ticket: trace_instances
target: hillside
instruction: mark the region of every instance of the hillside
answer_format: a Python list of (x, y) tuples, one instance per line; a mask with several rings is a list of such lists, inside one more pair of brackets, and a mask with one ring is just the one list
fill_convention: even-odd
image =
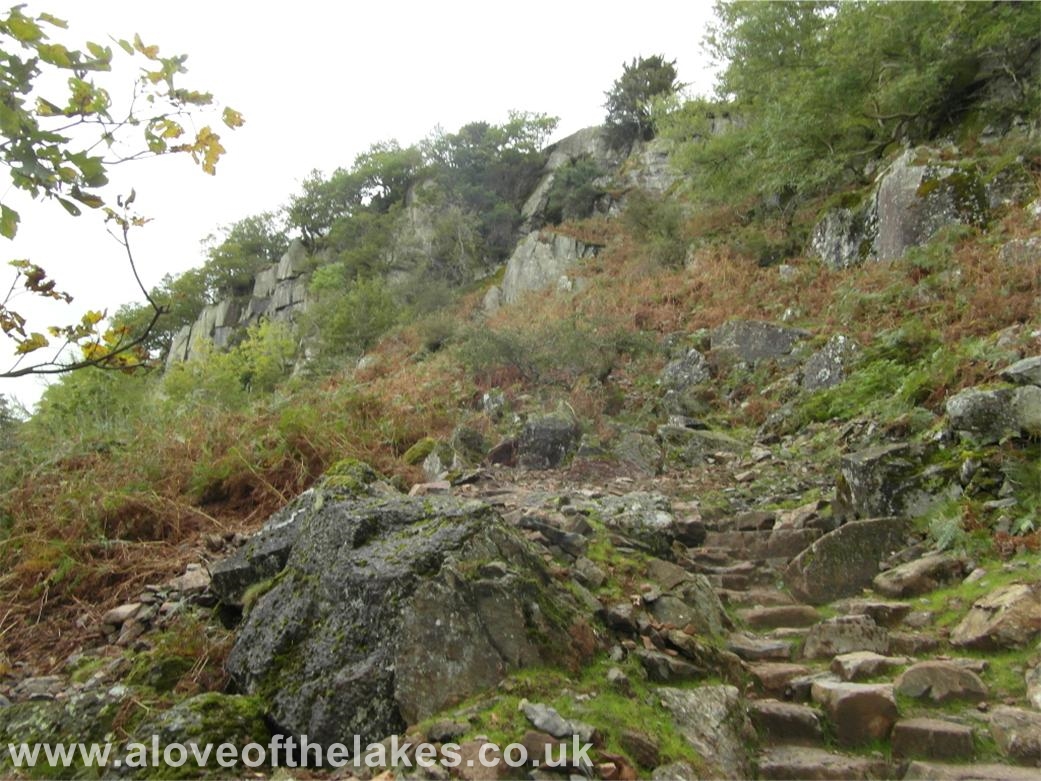
[[(144, 371), (75, 371), (50, 388), (28, 421), (0, 412), (0, 743), (110, 742), (125, 760), (132, 741), (247, 743), (305, 734), (323, 746), (404, 738), (476, 760), (483, 745), (521, 743), (532, 757), (579, 737), (594, 748), (569, 771), (597, 778), (1034, 778), (1041, 763), (1041, 207), (1039, 4), (916, 4), (817, 6), (739, 3), (723, 7), (712, 44), (727, 62), (716, 100), (684, 98), (664, 57), (633, 59), (609, 91), (606, 123), (546, 146), (556, 120), (530, 111), (434, 134), (409, 146), (384, 141), (328, 176), (315, 172), (282, 210), (242, 220), (209, 246), (206, 264), (153, 290), (166, 309), (149, 337)], [(420, 778), (565, 777), (563, 767), (498, 769), (465, 764), (397, 774)], [(256, 773), (281, 777), (377, 777), (389, 763), (290, 773), (269, 758)], [(93, 767), (18, 770), (0, 753), (4, 775), (98, 777)], [(149, 320), (148, 308), (126, 305), (115, 320), (133, 330)], [(190, 764), (118, 775), (199, 777)]]

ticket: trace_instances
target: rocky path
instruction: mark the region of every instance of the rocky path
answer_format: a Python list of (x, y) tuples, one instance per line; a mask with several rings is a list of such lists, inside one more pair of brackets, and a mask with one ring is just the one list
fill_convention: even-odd
[[(1041, 779), (1041, 717), (1037, 657), (1021, 651), (1036, 646), (1041, 620), (1041, 587), (1037, 572), (999, 565), (999, 573), (972, 568), (962, 557), (925, 551), (909, 542), (906, 525), (892, 518), (857, 522), (835, 529), (822, 501), (783, 511), (753, 511), (703, 520), (694, 504), (669, 503), (676, 529), (667, 557), (686, 572), (704, 576), (725, 609), (725, 654), (713, 661), (739, 688), (744, 710), (756, 735), (752, 756), (718, 768), (727, 776), (786, 779)], [(640, 584), (640, 600), (604, 605), (604, 621), (623, 638), (621, 647), (640, 656), (650, 679), (667, 686), (699, 675), (708, 650), (685, 641), (699, 633), (669, 601), (677, 584), (661, 581), (667, 562), (651, 560), (652, 585)], [(573, 529), (567, 517), (582, 513), (577, 508), (553, 518), (544, 512), (546, 497), (567, 494), (553, 484), (472, 491), (499, 503), (513, 520), (543, 536), (548, 528)], [(990, 579), (997, 584), (973, 605), (963, 604), (961, 620), (942, 624), (929, 596), (938, 590)], [(647, 495), (622, 480), (607, 490), (632, 509), (648, 507)], [(589, 586), (588, 559), (576, 557), (573, 575)], [(1027, 697), (1009, 693), (1009, 674), (1029, 685)], [(576, 494), (594, 502), (606, 492), (588, 487)], [(836, 571), (828, 563), (836, 548), (843, 552), (844, 565)], [(623, 538), (640, 524), (629, 518), (630, 528), (616, 532)], [(727, 753), (716, 746), (716, 759)]]
[[(613, 477), (584, 483), (558, 471), (528, 472), (497, 468), (475, 472), (456, 482), (419, 485), (411, 501), (383, 486), (375, 494), (421, 505), (444, 494), (489, 505), (519, 535), (533, 543), (557, 583), (566, 585), (612, 663), (602, 684), (638, 703), (637, 688), (648, 693), (675, 729), (705, 762), (701, 768), (661, 759), (661, 736), (646, 725), (585, 724), (580, 704), (572, 714), (536, 702), (523, 706), (528, 732), (509, 736), (532, 745), (562, 739), (554, 730), (611, 730), (627, 756), (599, 749), (595, 766), (582, 771), (605, 779), (715, 777), (777, 779), (1033, 779), (1041, 777), (1041, 669), (1037, 667), (1041, 612), (1041, 579), (1036, 571), (994, 563), (987, 572), (961, 557), (924, 550), (901, 520), (886, 518), (835, 524), (826, 502), (814, 501), (788, 510), (705, 511), (690, 496), (690, 485), (674, 478)], [(117, 709), (129, 694), (123, 682), (157, 681), (165, 675), (157, 637), (184, 610), (211, 611), (219, 596), (228, 601), (228, 570), (202, 562), (172, 582), (146, 590), (138, 601), (107, 612), (101, 620), (91, 668), (71, 659), (72, 675), (8, 675), (1, 695), (15, 703), (35, 703), (75, 735), (69, 714), (85, 705)], [(462, 737), (482, 722), (481, 705), (412, 727), (413, 736), (435, 742)], [(515, 564), (508, 559), (480, 563), (481, 583), (507, 583)], [(214, 561), (250, 544), (243, 539), (213, 540), (209, 557)], [(743, 464), (722, 459), (712, 470), (739, 471)], [(148, 671), (131, 662), (136, 656), (155, 663)], [(413, 694), (418, 704), (433, 693), (419, 688)], [(210, 584), (210, 569), (226, 581)], [(494, 622), (484, 620), (483, 631), (494, 633)], [(292, 511), (273, 518), (284, 526)], [(270, 537), (264, 555), (277, 551)], [(480, 737), (463, 744), (474, 751)]]

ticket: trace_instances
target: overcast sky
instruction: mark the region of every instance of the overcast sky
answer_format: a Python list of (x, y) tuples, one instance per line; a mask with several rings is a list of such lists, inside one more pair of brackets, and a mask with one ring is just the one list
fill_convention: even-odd
[[(114, 170), (109, 196), (136, 188), (138, 209), (154, 220), (131, 239), (146, 286), (202, 262), (200, 240), (223, 225), (283, 205), (312, 168), (327, 172), (349, 164), (374, 141), (394, 139), (405, 145), (425, 137), (437, 124), (451, 131), (475, 119), (501, 123), (511, 109), (541, 112), (561, 118), (556, 139), (602, 121), (604, 93), (632, 57), (662, 54), (676, 61), (681, 80), (700, 93), (710, 90), (712, 76), (700, 44), (712, 11), (709, 2), (570, 2), (535, 0), (514, 4), (441, 0), (356, 3), (302, 0), (281, 4), (183, 0), (174, 4), (121, 0), (31, 0), (25, 13), (48, 12), (69, 21), (68, 44), (133, 37), (136, 32), (163, 55), (188, 54), (183, 86), (213, 92), (220, 104), (234, 107), (246, 117), (246, 127), (222, 134), (227, 153), (212, 178), (181, 158), (136, 162)], [(76, 297), (75, 305), (38, 313), (35, 331), (57, 321), (72, 322), (87, 308), (112, 310), (138, 297), (120, 247), (109, 237), (96, 213), (71, 219), (55, 204), (25, 204), (0, 172), (0, 200), (22, 211), (22, 224), (15, 242), (0, 239), (6, 259), (26, 257), (41, 265)], [(41, 379), (0, 380), (0, 391), (31, 405), (42, 391)], [(25, 314), (34, 303), (23, 295), (14, 303)], [(0, 265), (0, 284), (11, 284)]]

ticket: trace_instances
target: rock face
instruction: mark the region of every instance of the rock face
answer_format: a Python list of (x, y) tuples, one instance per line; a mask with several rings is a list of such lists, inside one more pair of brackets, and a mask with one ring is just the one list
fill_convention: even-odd
[(738, 689), (731, 686), (703, 686), (695, 689), (661, 688), (657, 692), (663, 706), (672, 715), (676, 728), (712, 768), (711, 778), (741, 779), (750, 777), (749, 745), (755, 738), (755, 731), (745, 712)]
[(903, 543), (907, 528), (907, 522), (897, 518), (881, 518), (850, 522), (823, 536), (795, 558), (784, 572), (785, 583), (796, 597), (812, 604), (823, 604), (840, 597), (855, 595), (870, 584), (878, 572), (879, 562), (890, 552), (896, 549)]
[(1026, 584), (1016, 583), (1001, 588), (977, 600), (968, 614), (953, 630), (950, 637), (951, 645), (989, 650), (1025, 647), (1041, 633), (1041, 583)]
[(302, 518), (284, 570), (248, 614), (226, 665), (242, 689), (264, 698), (277, 725), (326, 744), (357, 734), (374, 741), (495, 683), (508, 672), (527, 665), (558, 664), (574, 656), (568, 631), (576, 620), (572, 600), (552, 584), (541, 560), (525, 542), (481, 503), (464, 503), (448, 498), (365, 497), (326, 501), (321, 508)]
[(611, 172), (618, 168), (624, 160), (624, 150), (614, 150), (609, 143), (602, 127), (590, 127), (579, 131), (559, 141), (547, 150), (549, 154), (542, 178), (523, 206), (521, 212), (527, 227), (536, 227), (544, 221), (544, 214), (557, 170), (580, 159), (588, 159), (605, 172)]
[(255, 277), (251, 293), (220, 301), (205, 308), (194, 323), (181, 329), (173, 338), (167, 357), (167, 366), (186, 360), (199, 351), (203, 341), (209, 341), (219, 348), (228, 347), (234, 334), (260, 321), (262, 317), (271, 320), (291, 320), (306, 307), (307, 291), (312, 263), (301, 241), (294, 240), (279, 262), (260, 271)]
[(956, 168), (938, 161), (940, 155), (935, 149), (919, 148), (906, 150), (880, 176), (872, 193), (860, 205), (833, 209), (819, 222), (813, 231), (811, 246), (820, 259), (833, 268), (839, 269), (859, 264), (867, 260), (891, 260), (901, 257), (908, 248), (924, 244), (943, 226), (953, 224), (980, 224), (985, 221), (989, 208), (987, 192), (978, 171), (973, 168)]
[(571, 237), (548, 232), (534, 231), (526, 236), (516, 247), (507, 264), (505, 275), (502, 283), (500, 300), (502, 304), (513, 304), (526, 292), (559, 285), (562, 278), (568, 280), (567, 273), (579, 260), (594, 257), (599, 248), (594, 245), (587, 245)]

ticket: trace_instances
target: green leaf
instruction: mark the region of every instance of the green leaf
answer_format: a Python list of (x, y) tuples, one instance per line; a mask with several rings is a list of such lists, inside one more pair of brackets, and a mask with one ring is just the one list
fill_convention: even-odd
[(117, 44), (129, 55), (134, 55), (134, 48), (131, 43), (124, 39), (118, 39)]
[(44, 22), (61, 29), (67, 29), (68, 26), (66, 21), (51, 14), (44, 12), (38, 16), (39, 21)]
[(16, 7), (11, 10), (11, 14), (7, 20), (7, 25), (10, 32), (13, 37), (20, 42), (25, 43), (33, 43), (42, 39), (44, 36), (42, 29), (31, 19), (21, 14), (20, 10)]
[(72, 202), (59, 196), (56, 196), (59, 202), (71, 216), (80, 216), (82, 212), (78, 206)]
[(17, 228), (20, 217), (18, 213), (5, 205), (0, 205), (0, 234), (9, 239), (13, 239), (17, 232)]

